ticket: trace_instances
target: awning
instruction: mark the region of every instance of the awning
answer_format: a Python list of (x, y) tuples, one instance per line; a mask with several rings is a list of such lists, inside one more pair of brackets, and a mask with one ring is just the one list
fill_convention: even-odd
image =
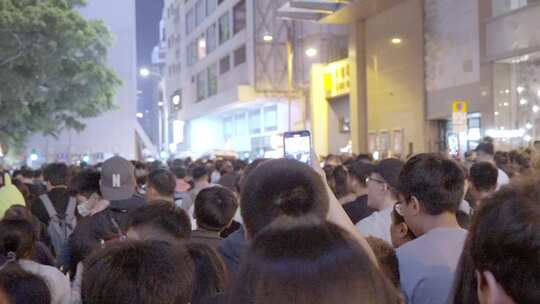
[(286, 2), (279, 10), (278, 8), (277, 16), (281, 18), (300, 20), (319, 21), (339, 10), (351, 1), (336, 1), (314, 0), (293, 0)]

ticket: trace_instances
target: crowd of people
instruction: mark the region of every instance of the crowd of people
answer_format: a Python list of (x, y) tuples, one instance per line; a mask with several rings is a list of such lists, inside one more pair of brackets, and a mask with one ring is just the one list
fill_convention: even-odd
[(0, 303), (71, 304), (194, 304), (283, 303), (308, 304), (409, 303), (413, 304), (462, 303), (486, 304), (540, 303), (540, 175), (537, 171), (535, 150), (496, 152), (492, 141), (487, 139), (461, 161), (441, 154), (419, 154), (404, 160), (395, 158), (374, 161), (370, 155), (348, 156), (327, 156), (321, 161), (313, 154), (311, 165), (288, 159), (259, 159), (249, 162), (233, 159), (206, 160), (176, 159), (164, 164), (135, 162), (116, 156), (96, 165), (69, 166), (62, 163), (47, 164), (40, 171), (27, 168), (0, 171)]

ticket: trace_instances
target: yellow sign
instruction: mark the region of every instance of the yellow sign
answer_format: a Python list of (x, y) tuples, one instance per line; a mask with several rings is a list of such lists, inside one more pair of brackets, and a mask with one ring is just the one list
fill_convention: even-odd
[(457, 100), (453, 102), (453, 113), (467, 113), (468, 111), (468, 105), (467, 101), (461, 100)]
[(323, 68), (324, 77), (324, 81), (325, 97), (330, 98), (348, 94), (350, 93), (350, 65), (348, 59), (344, 59), (339, 61), (333, 62), (327, 65)]

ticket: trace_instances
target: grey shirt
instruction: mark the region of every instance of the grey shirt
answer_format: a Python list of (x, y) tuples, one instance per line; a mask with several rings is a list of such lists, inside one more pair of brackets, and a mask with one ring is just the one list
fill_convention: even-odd
[(448, 302), (449, 295), (452, 288), (455, 273), (463, 248), (467, 234), (466, 230), (458, 228), (437, 228), (432, 230), (420, 237), (401, 246), (397, 251), (397, 255), (399, 262), (400, 277), (402, 290), (406, 297), (409, 304), (443, 304)]

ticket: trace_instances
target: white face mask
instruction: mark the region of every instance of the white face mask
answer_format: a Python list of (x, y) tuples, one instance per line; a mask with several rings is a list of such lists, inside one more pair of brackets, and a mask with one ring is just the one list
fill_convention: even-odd
[(95, 193), (91, 195), (89, 199), (79, 204), (78, 204), (77, 208), (79, 213), (82, 217), (86, 217), (90, 215), (91, 215), (91, 211), (94, 207), (95, 203), (99, 200), (99, 196)]
[(77, 207), (77, 209), (79, 213), (82, 217), (87, 217), (91, 213), (89, 209), (88, 209), (86, 205), (88, 204), (86, 201), (85, 203), (79, 204)]

